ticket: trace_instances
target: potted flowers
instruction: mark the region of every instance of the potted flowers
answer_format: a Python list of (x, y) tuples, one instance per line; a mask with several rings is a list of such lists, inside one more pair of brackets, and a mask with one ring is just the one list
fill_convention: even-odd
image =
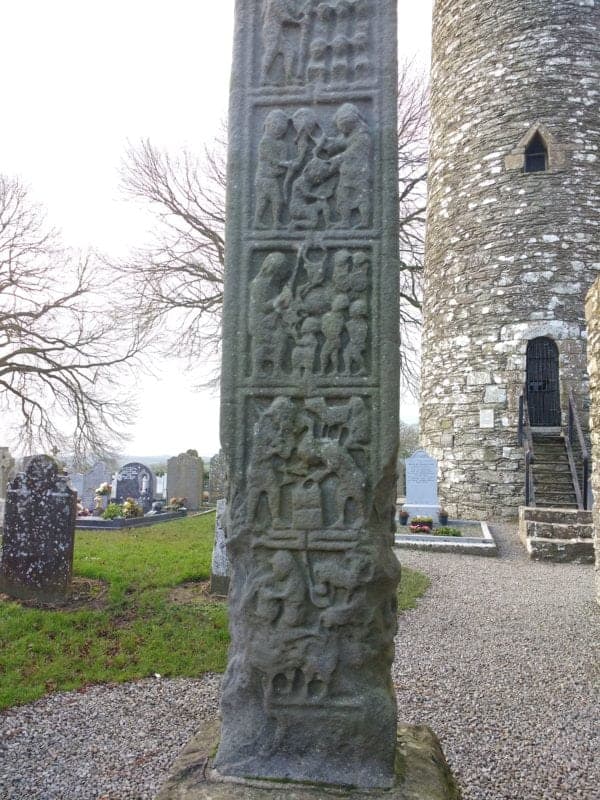
[(438, 513), (440, 525), (445, 526), (448, 524), (448, 512), (445, 508), (440, 508)]
[(400, 523), (401, 525), (406, 526), (410, 515), (409, 514), (406, 510), (402, 509), (399, 513), (399, 517)]
[(416, 516), (411, 519), (410, 529), (411, 533), (430, 534), (433, 526), (433, 521), (431, 517), (420, 516)]

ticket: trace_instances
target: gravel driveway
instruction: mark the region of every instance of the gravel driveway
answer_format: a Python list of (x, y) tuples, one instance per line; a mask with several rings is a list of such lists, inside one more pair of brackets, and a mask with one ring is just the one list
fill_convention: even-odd
[[(600, 796), (600, 754), (599, 675), (600, 610), (594, 602), (592, 567), (532, 563), (526, 559), (513, 527), (492, 528), (502, 552), (499, 559), (402, 551), (401, 562), (430, 574), (433, 585), (417, 610), (401, 616), (394, 672), (401, 720), (429, 724), (440, 737), (467, 800), (598, 800)], [(0, 799), (7, 800), (145, 800), (153, 797), (176, 755), (193, 734), (199, 721), (217, 713), (219, 677), (210, 675), (199, 681), (150, 679), (127, 685), (94, 687), (84, 692), (55, 695), (0, 716)]]

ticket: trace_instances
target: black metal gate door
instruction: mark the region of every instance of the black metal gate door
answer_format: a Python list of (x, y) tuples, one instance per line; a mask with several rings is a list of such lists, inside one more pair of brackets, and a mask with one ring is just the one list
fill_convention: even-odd
[(558, 349), (554, 341), (544, 336), (530, 341), (527, 348), (527, 394), (530, 422), (531, 426), (559, 426), (561, 422)]

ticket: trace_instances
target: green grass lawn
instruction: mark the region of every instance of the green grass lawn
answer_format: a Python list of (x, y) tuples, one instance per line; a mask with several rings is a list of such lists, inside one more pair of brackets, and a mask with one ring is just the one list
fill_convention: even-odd
[[(104, 607), (99, 610), (42, 610), (25, 607), (15, 602), (0, 602), (0, 709), (34, 700), (49, 692), (74, 690), (93, 683), (128, 681), (154, 675), (196, 677), (207, 671), (222, 671), (225, 667), (228, 642), (226, 607), (223, 603), (200, 599), (191, 604), (174, 604), (169, 597), (172, 588), (184, 582), (209, 580), (214, 528), (214, 514), (192, 517), (140, 530), (101, 532), (78, 531), (76, 535), (74, 576), (105, 582), (108, 586)], [(413, 608), (430, 583), (425, 576), (403, 568), (399, 601), (400, 609)]]

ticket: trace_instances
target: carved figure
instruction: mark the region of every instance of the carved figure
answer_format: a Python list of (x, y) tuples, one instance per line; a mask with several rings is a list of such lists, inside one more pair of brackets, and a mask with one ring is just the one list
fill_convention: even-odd
[(265, 258), (257, 275), (251, 283), (248, 322), (249, 332), (251, 336), (252, 358), (252, 370), (254, 375), (261, 375), (272, 373), (281, 367), (287, 341), (287, 334), (285, 329), (280, 323), (285, 307), (285, 301), (279, 290), (292, 271), (284, 254), (277, 252), (270, 254)]
[(261, 82), (266, 84), (278, 58), (283, 60), (283, 83), (288, 84), (294, 82), (297, 47), (294, 42), (293, 30), (300, 32), (300, 27), (304, 19), (304, 12), (298, 10), (296, 0), (265, 0), (263, 7), (263, 34), (264, 54), (261, 72)]
[(312, 108), (302, 107), (293, 114), (291, 120), (295, 133), (296, 157), (290, 165), (284, 183), (284, 194), (288, 198), (290, 187), (295, 176), (301, 172), (312, 157), (313, 152), (317, 151), (327, 139), (316, 114)]
[(368, 286), (368, 273), (370, 262), (370, 258), (368, 254), (362, 251), (357, 251), (352, 256), (352, 266), (349, 278), (349, 288), (352, 299), (356, 299), (365, 292)]
[(362, 375), (366, 374), (364, 355), (366, 351), (368, 332), (368, 312), (366, 304), (362, 300), (358, 300), (351, 304), (349, 312), (350, 318), (346, 324), (349, 340), (346, 350), (346, 368), (347, 372)]
[(259, 144), (256, 184), (256, 204), (255, 227), (265, 227), (264, 217), (270, 209), (271, 215), (271, 227), (275, 228), (279, 226), (281, 214), (284, 205), (283, 182), (291, 162), (286, 159), (287, 153), (287, 145), (284, 139), (290, 122), (284, 111), (274, 110), (267, 115), (264, 125), (264, 134)]
[(335, 15), (333, 7), (329, 4), (324, 2), (318, 4), (316, 10), (313, 34), (315, 38), (321, 38), (327, 40), (329, 37), (330, 27), (334, 21)]
[(346, 102), (336, 113), (335, 121), (341, 136), (331, 142), (328, 147), (329, 151), (339, 153), (330, 160), (339, 168), (339, 180), (336, 192), (336, 206), (339, 217), (338, 226), (346, 228), (357, 227), (353, 223), (353, 214), (357, 211), (359, 216), (358, 227), (369, 227), (371, 211), (371, 166), (372, 146), (371, 137), (366, 123), (356, 106)]
[(328, 202), (335, 190), (334, 185), (326, 183), (336, 172), (336, 168), (329, 162), (314, 157), (308, 162), (301, 175), (294, 181), (290, 203), (290, 213), (291, 219), (290, 228), (315, 229), (319, 226), (321, 215), (326, 228), (330, 223), (330, 211)]
[(326, 39), (320, 38), (316, 38), (311, 42), (309, 50), (309, 57), (307, 65), (307, 78), (309, 82), (318, 83), (327, 83), (328, 79), (327, 58), (327, 51), (328, 45)]
[(292, 554), (282, 549), (274, 555), (270, 562), (271, 574), (263, 578), (263, 582), (258, 592), (257, 609), (257, 614), (270, 623), (281, 623), (285, 626), (296, 626), (303, 623), (305, 615), (305, 601), (307, 590), (305, 579)]
[(352, 260), (352, 256), (349, 250), (345, 249), (341, 249), (335, 253), (332, 280), (336, 290), (339, 292), (347, 293), (350, 288), (350, 280), (349, 271)]
[(359, 397), (352, 397), (349, 403), (349, 412), (348, 419), (345, 430), (347, 435), (343, 440), (344, 445), (348, 451), (359, 450), (364, 450), (370, 439), (370, 420), (368, 410), (363, 399)]
[(320, 323), (318, 319), (313, 317), (308, 317), (303, 322), (301, 328), (301, 333), (292, 352), (292, 367), (294, 375), (301, 378), (307, 375), (313, 374), (318, 341), (317, 335), (320, 331)]
[(334, 82), (345, 83), (348, 77), (349, 56), (350, 46), (349, 40), (343, 35), (336, 36), (331, 45), (332, 49), (332, 77)]
[[(345, 294), (339, 294), (334, 297), (331, 310), (322, 316), (321, 329), (325, 339), (321, 354), (321, 369), (325, 374), (330, 370), (337, 373), (339, 370), (339, 364), (342, 343), (341, 338), (345, 323), (345, 313), (349, 305), (349, 300)], [(341, 368), (343, 372), (343, 364)]]

